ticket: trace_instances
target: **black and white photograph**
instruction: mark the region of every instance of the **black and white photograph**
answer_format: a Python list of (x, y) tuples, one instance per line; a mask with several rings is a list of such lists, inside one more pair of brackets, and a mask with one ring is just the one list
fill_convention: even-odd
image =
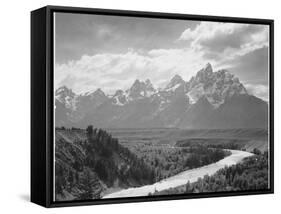
[(58, 202), (143, 197), (151, 198), (163, 196), (252, 191), (265, 191), (270, 189), (270, 98), (270, 30), (268, 24), (259, 24), (180, 19), (158, 18), (77, 13), (55, 12), (53, 21), (54, 51), (53, 97), (54, 101), (53, 180), (53, 201)]

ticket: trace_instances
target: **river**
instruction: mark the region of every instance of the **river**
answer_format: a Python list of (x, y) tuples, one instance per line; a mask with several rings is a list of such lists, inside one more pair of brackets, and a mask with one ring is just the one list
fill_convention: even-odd
[(188, 181), (193, 182), (197, 181), (198, 178), (202, 178), (206, 175), (212, 175), (220, 169), (224, 168), (226, 166), (234, 165), (240, 162), (243, 158), (248, 157), (254, 155), (248, 152), (237, 150), (229, 150), (232, 154), (219, 161), (218, 162), (201, 167), (189, 170), (184, 171), (178, 174), (162, 180), (153, 184), (139, 187), (135, 187), (121, 190), (116, 192), (105, 195), (103, 198), (112, 198), (129, 197), (146, 196), (150, 193), (154, 193), (155, 190), (160, 191), (167, 189), (177, 187), (186, 184)]

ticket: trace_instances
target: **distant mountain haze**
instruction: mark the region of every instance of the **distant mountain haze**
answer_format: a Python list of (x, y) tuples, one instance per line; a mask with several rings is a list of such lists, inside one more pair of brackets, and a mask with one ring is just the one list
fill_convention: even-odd
[(210, 128), (267, 128), (268, 124), (268, 104), (264, 101), (256, 97), (249, 94), (238, 78), (224, 69), (214, 72), (211, 65), (209, 63), (187, 82), (182, 79), (179, 75), (175, 75), (166, 86), (160, 89), (155, 89), (153, 85), (149, 79), (142, 81), (137, 79), (130, 88), (124, 91), (119, 89), (112, 95), (107, 95), (100, 88), (95, 91), (80, 94), (76, 94), (70, 89), (64, 86), (57, 89), (55, 93), (55, 122), (57, 127), (62, 126), (69, 127), (73, 126), (83, 128), (90, 124), (102, 128), (142, 128), (165, 127), (173, 127), (193, 129)]

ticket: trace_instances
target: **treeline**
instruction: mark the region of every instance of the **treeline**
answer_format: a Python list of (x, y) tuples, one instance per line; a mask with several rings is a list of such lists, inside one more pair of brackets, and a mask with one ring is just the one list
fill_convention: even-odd
[(189, 158), (187, 159), (185, 163), (185, 167), (188, 167), (189, 169), (196, 168), (216, 162), (231, 154), (231, 152), (227, 151), (222, 150), (224, 149), (218, 148), (208, 148), (207, 146), (201, 145), (197, 145), (199, 146), (192, 146), (187, 149), (191, 154)]
[[(91, 126), (89, 126), (86, 131), (87, 131), (87, 140), (88, 138), (86, 149), (86, 165), (92, 166), (95, 170), (98, 175), (105, 181), (108, 186), (112, 186), (114, 181), (118, 177), (124, 183), (129, 185), (130, 180), (141, 181), (138, 183), (150, 183), (154, 182), (154, 173), (153, 169), (147, 166), (144, 161), (140, 159), (126, 147), (124, 147), (118, 143), (118, 139), (114, 138), (108, 133), (101, 129), (95, 129)], [(114, 155), (118, 154), (122, 161), (118, 161)]]
[(257, 155), (253, 157), (246, 158), (244, 162), (239, 164), (224, 168), (218, 171), (215, 175), (211, 176), (206, 175), (203, 179), (198, 179), (198, 181), (192, 184), (187, 183), (185, 193), (202, 192), (208, 192), (231, 191), (256, 190), (262, 190), (268, 188), (268, 161), (267, 152), (263, 155)]
[(176, 147), (172, 148), (145, 143), (146, 144), (139, 144), (131, 145), (130, 149), (135, 153), (146, 163), (154, 168), (155, 172), (155, 180), (158, 181), (177, 174), (181, 172), (186, 170), (195, 168), (210, 164), (218, 161), (231, 154), (230, 152), (219, 149), (209, 148), (203, 145), (188, 147), (190, 148), (180, 148)]
[[(56, 137), (56, 165), (55, 169), (56, 189), (56, 196), (58, 200), (63, 197), (75, 200), (82, 200), (87, 199), (100, 198), (103, 192), (108, 188), (114, 187), (125, 188), (129, 186), (139, 186), (153, 183), (155, 175), (153, 169), (147, 165), (127, 148), (126, 148), (119, 144), (117, 139), (113, 138), (109, 133), (101, 129), (95, 129), (90, 125), (86, 130), (76, 129), (59, 129), (58, 132), (65, 137)], [(67, 142), (70, 138), (68, 135), (74, 136), (83, 133), (85, 140), (75, 140), (71, 143)]]
[(176, 146), (181, 147), (189, 147), (201, 145), (205, 146), (209, 148), (229, 149), (234, 150), (244, 150), (244, 148), (247, 142), (247, 140), (241, 139), (212, 139), (198, 138), (195, 138), (191, 139), (181, 140), (176, 143)]
[[(266, 151), (265, 153), (245, 158), (243, 162), (232, 166), (226, 167), (220, 170), (213, 175), (212, 176), (206, 175), (202, 178), (199, 178), (196, 182), (192, 183), (188, 181), (186, 185), (176, 188), (171, 188), (171, 189), (159, 192), (156, 192), (152, 195), (175, 194), (193, 193), (212, 192), (235, 191), (258, 190), (263, 190), (268, 189), (268, 154)], [(259, 150), (255, 150), (256, 153)]]
[(213, 148), (206, 145), (194, 145), (187, 147), (165, 147), (149, 143), (148, 144), (138, 143), (122, 145), (106, 131), (88, 126), (86, 130), (73, 127), (69, 128), (62, 127), (56, 128), (55, 159), (55, 191), (57, 200), (82, 200), (102, 197), (105, 191), (110, 188), (122, 188), (135, 187), (150, 184), (179, 173), (186, 170), (196, 168), (216, 162), (231, 154), (231, 153), (220, 148)]

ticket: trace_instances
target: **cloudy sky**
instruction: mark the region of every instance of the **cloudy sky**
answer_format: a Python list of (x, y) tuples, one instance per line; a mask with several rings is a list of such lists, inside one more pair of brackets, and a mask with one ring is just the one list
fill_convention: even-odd
[(209, 61), (212, 65), (214, 70), (225, 68), (238, 77), (250, 93), (268, 101), (268, 63), (269, 27), (265, 25), (256, 25), (210, 22), (205, 22), (178, 20), (141, 18), (62, 13), (55, 13), (55, 88), (65, 85), (77, 93), (80, 93), (101, 88), (107, 93), (111, 94), (117, 89), (128, 89), (136, 79), (144, 80), (149, 78), (156, 88), (164, 86), (174, 75), (178, 74), (187, 81)]

